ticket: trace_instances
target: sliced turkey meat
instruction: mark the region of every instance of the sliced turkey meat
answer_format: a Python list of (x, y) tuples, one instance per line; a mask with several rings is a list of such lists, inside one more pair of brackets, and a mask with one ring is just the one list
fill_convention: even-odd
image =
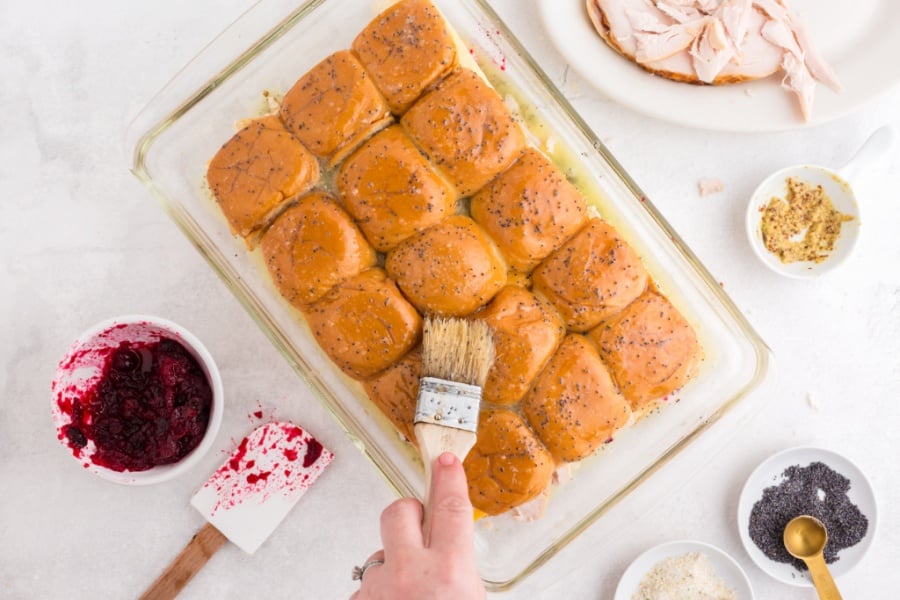
[(665, 59), (688, 48), (696, 39), (706, 24), (706, 19), (699, 21), (680, 24), (670, 26), (662, 32), (634, 32), (637, 44), (635, 55), (637, 62), (648, 63)]
[[(781, 66), (783, 50), (769, 42), (762, 36), (762, 28), (768, 20), (761, 13), (752, 9), (746, 18), (746, 29), (736, 57), (724, 67), (720, 75), (714, 83), (730, 83), (760, 79), (770, 76), (777, 72)], [(726, 32), (728, 27), (726, 23)]]
[(723, 3), (719, 13), (723, 24), (734, 45), (737, 54), (740, 55), (743, 43), (750, 27), (750, 19), (753, 11), (752, 4), (752, 0), (727, 0)]
[(661, 11), (655, 7), (650, 5), (645, 2), (638, 6), (626, 8), (625, 13), (631, 29), (636, 32), (642, 32), (661, 33), (673, 28), (671, 19)]
[(815, 81), (802, 59), (797, 57), (793, 53), (787, 52), (784, 55), (784, 60), (782, 64), (785, 74), (781, 85), (786, 89), (796, 94), (799, 102), (801, 111), (805, 120), (810, 120), (815, 87)]
[(690, 51), (693, 61), (693, 66), (699, 80), (704, 83), (713, 83), (721, 71), (735, 56), (734, 44), (726, 35), (724, 26), (718, 18), (710, 18), (700, 35), (694, 38)]
[(768, 77), (780, 69), (784, 72), (783, 86), (796, 94), (805, 120), (810, 118), (816, 81), (820, 81), (836, 92), (842, 89), (834, 70), (822, 59), (811, 42), (809, 33), (783, 0), (587, 0), (587, 11), (594, 26), (604, 40), (618, 52), (652, 73), (678, 81), (705, 84), (728, 84)]
[(659, 0), (656, 5), (658, 9), (675, 21), (679, 23), (684, 23), (700, 19), (705, 15), (698, 8), (692, 5), (688, 6), (669, 0)]
[(754, 7), (765, 13), (768, 18), (776, 20), (780, 20), (787, 21), (790, 17), (785, 5), (779, 0), (753, 0)]
[(549, 500), (549, 490), (545, 489), (536, 497), (531, 500), (513, 508), (512, 513), (514, 519), (529, 522), (540, 519), (545, 513)]
[(803, 52), (804, 62), (814, 78), (824, 84), (835, 92), (841, 92), (843, 87), (833, 69), (819, 54), (811, 41), (806, 27), (798, 19), (792, 19), (792, 29), (797, 40)]
[(692, 3), (688, 0), (685, 0), (685, 4), (689, 5), (693, 4), (705, 13), (710, 14), (715, 11), (719, 4), (720, 0), (696, 0)]
[(763, 26), (761, 32), (764, 39), (777, 46), (789, 52), (800, 60), (803, 60), (803, 53), (795, 37), (793, 32), (784, 21), (776, 20), (768, 20)]

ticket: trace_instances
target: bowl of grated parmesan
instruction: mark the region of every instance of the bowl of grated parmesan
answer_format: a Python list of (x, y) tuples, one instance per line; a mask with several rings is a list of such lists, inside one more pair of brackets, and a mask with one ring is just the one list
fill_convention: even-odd
[(623, 574), (616, 589), (614, 600), (752, 600), (754, 596), (749, 580), (739, 564), (725, 552), (714, 546), (698, 541), (686, 540), (665, 543), (647, 550), (633, 561)]

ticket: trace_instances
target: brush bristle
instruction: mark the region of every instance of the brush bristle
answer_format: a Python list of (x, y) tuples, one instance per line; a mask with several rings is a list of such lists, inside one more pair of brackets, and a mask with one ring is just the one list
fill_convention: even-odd
[(425, 319), (423, 337), (423, 376), (431, 377), (483, 387), (489, 371), (494, 361), (494, 348), (492, 331), (484, 321), (474, 321), (452, 318), (434, 318), (430, 317)]

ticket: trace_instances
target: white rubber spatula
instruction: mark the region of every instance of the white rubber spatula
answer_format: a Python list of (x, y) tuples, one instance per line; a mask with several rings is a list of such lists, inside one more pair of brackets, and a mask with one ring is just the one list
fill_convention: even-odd
[(174, 598), (227, 539), (251, 555), (258, 549), (333, 459), (333, 454), (327, 450), (307, 432), (292, 423), (274, 422), (259, 427), (243, 440), (236, 450), (193, 497), (191, 503), (208, 521), (169, 566), (141, 597), (142, 600), (158, 600)]

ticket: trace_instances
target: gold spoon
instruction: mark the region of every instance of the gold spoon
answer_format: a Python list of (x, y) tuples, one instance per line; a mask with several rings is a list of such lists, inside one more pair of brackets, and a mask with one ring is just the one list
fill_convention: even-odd
[(808, 568), (820, 600), (842, 600), (842, 597), (832, 577), (824, 559), (823, 553), (828, 537), (825, 525), (816, 518), (806, 515), (801, 515), (791, 520), (785, 528), (783, 538), (785, 547), (791, 555), (804, 561)]

